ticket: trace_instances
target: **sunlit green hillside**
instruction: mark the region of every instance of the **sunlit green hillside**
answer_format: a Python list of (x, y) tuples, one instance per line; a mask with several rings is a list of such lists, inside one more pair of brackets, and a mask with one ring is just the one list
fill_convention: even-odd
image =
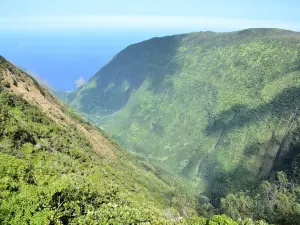
[(284, 155), (280, 153), (283, 145), (288, 143), (286, 137), (299, 124), (298, 108), (300, 101), (300, 34), (290, 31), (275, 29), (249, 29), (242, 31), (227, 33), (202, 32), (153, 39), (129, 46), (118, 54), (86, 84), (75, 92), (69, 95), (68, 102), (76, 109), (84, 114), (111, 134), (125, 147), (160, 165), (172, 173), (181, 175), (189, 179), (198, 191), (208, 193), (212, 200), (231, 192), (250, 189), (259, 179), (268, 178), (280, 163)]

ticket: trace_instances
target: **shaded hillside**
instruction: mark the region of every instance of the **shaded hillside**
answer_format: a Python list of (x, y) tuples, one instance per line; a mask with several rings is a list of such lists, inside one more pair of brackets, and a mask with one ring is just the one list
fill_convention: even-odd
[(173, 223), (181, 221), (185, 224), (183, 217), (187, 218), (195, 214), (195, 200), (180, 183), (181, 182), (163, 171), (149, 164), (136, 160), (134, 156), (119, 148), (115, 141), (109, 140), (102, 131), (94, 127), (68, 108), (60, 103), (44, 88), (28, 75), (0, 57), (0, 224), (7, 224), (135, 224), (139, 223), (146, 224), (152, 223), (156, 224)]
[(282, 157), (280, 153), (288, 133), (298, 127), (299, 113), (298, 114), (300, 79), (300, 33), (276, 29), (249, 29), (241, 31), (228, 33), (203, 32), (152, 39), (128, 47), (118, 54), (87, 83), (75, 92), (68, 96), (68, 101), (74, 108), (83, 113), (115, 137), (125, 147), (142, 155), (170, 171), (188, 178), (200, 191), (207, 192), (215, 199), (228, 193), (250, 188), (260, 179), (268, 178)]

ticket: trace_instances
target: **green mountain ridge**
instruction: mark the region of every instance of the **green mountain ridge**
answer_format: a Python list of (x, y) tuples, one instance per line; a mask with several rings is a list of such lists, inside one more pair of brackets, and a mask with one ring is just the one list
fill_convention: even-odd
[(290, 145), (294, 130), (298, 128), (299, 118), (298, 110), (300, 93), (300, 33), (277, 29), (249, 29), (241, 31), (226, 33), (202, 32), (151, 39), (128, 47), (119, 53), (88, 82), (75, 92), (68, 95), (67, 101), (70, 105), (107, 131), (125, 147), (143, 156), (174, 174), (178, 174), (189, 179), (191, 183), (199, 192), (206, 193), (213, 200), (232, 192), (253, 189), (259, 181), (270, 177), (278, 169), (284, 167), (283, 162), (291, 162), (294, 156), (300, 152), (298, 148), (291, 150)]
[(178, 223), (185, 224), (196, 215), (196, 201), (192, 193), (176, 178), (148, 163), (139, 161), (130, 153), (121, 149), (115, 141), (108, 138), (103, 131), (93, 126), (69, 108), (61, 103), (45, 88), (23, 71), (17, 68), (0, 56), (0, 224), (150, 224), (171, 224)]
[(225, 223), (231, 225), (245, 224), (254, 225), (267, 225), (262, 221), (255, 222), (247, 216), (238, 222), (225, 215), (217, 215), (222, 213), (214, 209), (205, 196), (199, 196), (198, 200), (194, 192), (179, 178), (149, 163), (139, 160), (132, 154), (120, 148), (117, 142), (109, 138), (103, 131), (96, 127), (56, 99), (47, 89), (39, 84), (35, 79), (0, 56), (0, 224), (19, 225), (31, 224), (35, 225), (46, 224), (88, 224), (92, 225), (101, 224), (117, 225), (121, 224), (188, 225), (220, 225)]
[[(146, 224), (215, 225), (264, 225), (271, 224), (298, 225), (300, 216), (300, 172), (299, 67), (300, 63), (298, 33), (274, 29), (251, 29), (245, 31), (219, 34), (211, 32), (197, 33), (152, 39), (129, 47), (120, 53), (86, 85), (62, 98), (69, 101), (93, 121), (111, 130), (123, 145), (135, 150), (137, 157), (122, 148), (105, 133), (57, 99), (33, 78), (0, 56), (0, 224)], [(161, 150), (162, 143), (168, 145)]]

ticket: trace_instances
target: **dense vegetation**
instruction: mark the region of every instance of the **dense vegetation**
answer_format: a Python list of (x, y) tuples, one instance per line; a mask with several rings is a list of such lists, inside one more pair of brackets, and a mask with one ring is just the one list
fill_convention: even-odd
[[(58, 103), (49, 93), (34, 80), (0, 56), (0, 224), (7, 224), (104, 224), (165, 224), (218, 225), (227, 224), (231, 225), (244, 224), (253, 225), (258, 224), (265, 225), (264, 221), (254, 222), (249, 218), (239, 219), (237, 223), (226, 215), (215, 215), (222, 212), (215, 209), (209, 204), (200, 201), (196, 202), (186, 186), (180, 183), (180, 179), (172, 176), (166, 172), (148, 163), (139, 161), (133, 156), (120, 148), (115, 141), (111, 140), (110, 144), (114, 151), (116, 158), (108, 158), (94, 152), (90, 142), (78, 129), (75, 123), (71, 124), (55, 121), (47, 113), (43, 112), (41, 105), (36, 105), (24, 99), (25, 95), (16, 95), (13, 88), (21, 88), (21, 82), (25, 85), (28, 92), (32, 91), (29, 81), (33, 81), (33, 85), (40, 91), (34, 97), (49, 96), (53, 102)], [(64, 105), (60, 105), (67, 115), (78, 123), (92, 130), (92, 126), (79, 115)], [(103, 136), (106, 134), (99, 129)], [(13, 82), (8, 82), (10, 77)]]
[[(17, 90), (24, 86), (28, 94), (33, 94), (35, 87), (38, 91), (33, 99), (44, 98), (44, 103), (47, 95), (53, 104), (58, 102), (49, 92), (26, 74), (0, 56), (0, 224), (10, 224), (14, 225), (31, 224), (141, 224), (219, 225), (226, 224), (230, 225), (245, 224), (252, 225), (267, 224), (261, 221), (256, 223), (246, 217), (236, 222), (225, 215), (215, 215), (222, 212), (215, 209), (209, 204), (196, 200), (187, 187), (183, 185), (179, 179), (148, 163), (139, 161), (134, 156), (119, 148), (118, 144), (112, 139), (106, 148), (113, 148), (115, 157), (111, 158), (94, 151), (89, 140), (78, 129), (78, 125), (84, 126), (90, 130), (95, 129), (90, 123), (66, 106), (58, 104), (74, 123), (66, 123), (67, 117), (57, 121), (47, 112), (42, 112), (43, 106), (26, 100), (25, 91), (21, 96)], [(104, 132), (99, 129), (100, 133), (107, 138)]]
[(277, 173), (277, 178), (275, 182), (264, 181), (258, 188), (251, 193), (242, 192), (235, 194), (230, 194), (221, 201), (221, 211), (235, 219), (247, 217), (245, 218), (263, 219), (273, 224), (294, 225), (300, 224), (299, 217), (300, 219), (300, 184), (298, 179), (299, 175), (299, 155), (297, 160), (294, 163), (294, 170), (292, 174), (293, 179), (288, 179), (285, 173), (281, 172)]
[[(300, 89), (300, 42), (298, 33), (273, 29), (251, 29), (246, 31), (218, 34), (210, 32), (175, 36), (152, 40), (131, 46), (120, 53), (87, 84), (66, 97), (76, 109), (80, 110), (92, 120), (102, 125), (126, 146), (134, 150), (142, 161), (120, 148), (114, 140), (109, 141), (115, 157), (106, 157), (96, 152), (90, 140), (79, 131), (78, 125), (94, 129), (90, 123), (64, 105), (60, 105), (67, 117), (77, 123), (57, 122), (37, 105), (14, 93), (15, 89), (20, 88), (20, 79), (26, 83), (24, 76), (18, 76), (22, 72), (0, 56), (0, 224), (157, 224), (254, 225), (278, 224), (295, 225), (300, 224), (300, 122), (299, 117)], [(34, 81), (41, 97), (50, 95), (47, 90)], [(190, 180), (186, 183), (173, 174), (181, 175)], [(105, 139), (110, 139), (100, 128), (99, 131)], [(9, 83), (5, 76), (12, 76)], [(198, 195), (196, 200), (194, 191), (194, 187)], [(161, 166), (173, 173), (162, 170)]]
[[(195, 201), (172, 177), (147, 163), (138, 162), (133, 156), (115, 146), (116, 159), (106, 159), (95, 153), (90, 144), (78, 130), (75, 125), (59, 124), (55, 122), (38, 108), (10, 91), (12, 85), (18, 86), (18, 73), (22, 72), (15, 68), (1, 57), (0, 62), (0, 224), (7, 224), (135, 224), (140, 223), (147, 224), (151, 223), (156, 224), (172, 223), (181, 220), (183, 224), (188, 222), (178, 217), (183, 216), (183, 209), (186, 217), (195, 215)], [(10, 84), (3, 76), (4, 72), (13, 72), (14, 83)], [(70, 111), (73, 118), (81, 118)], [(40, 86), (41, 94), (45, 95), (45, 91)]]
[(290, 154), (288, 160), (284, 157), (289, 151), (288, 147), (291, 140), (293, 131), (299, 124), (298, 108), (300, 101), (300, 35), (290, 31), (274, 29), (250, 29), (242, 31), (227, 33), (201, 32), (153, 39), (130, 46), (119, 53), (86, 84), (68, 96), (68, 102), (74, 107), (111, 134), (124, 146), (149, 160), (163, 167), (174, 174), (178, 174), (188, 178), (197, 191), (207, 195), (216, 206), (220, 204), (219, 198), (229, 193), (251, 190), (256, 187), (261, 180), (268, 178), (286, 162), (290, 163), (295, 153)]

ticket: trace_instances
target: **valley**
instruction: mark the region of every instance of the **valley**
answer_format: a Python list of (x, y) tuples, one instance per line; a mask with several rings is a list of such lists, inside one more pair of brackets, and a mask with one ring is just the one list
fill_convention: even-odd
[(231, 32), (202, 32), (154, 38), (129, 46), (119, 53), (86, 83), (72, 92), (59, 91), (48, 85), (46, 81), (0, 57), (0, 224), (133, 224), (225, 225), (264, 225), (271, 224), (298, 225), (300, 216), (300, 110), (300, 33), (280, 29), (258, 28)]
[(300, 33), (277, 29), (249, 29), (240, 31), (225, 33), (203, 32), (155, 38), (129, 46), (119, 53), (88, 82), (80, 88), (67, 96), (66, 102), (93, 122), (101, 127), (126, 148), (172, 173), (187, 178), (196, 190), (217, 199), (229, 193), (247, 189), (256, 185), (256, 183), (269, 177), (273, 169), (284, 156), (275, 157), (283, 145), (288, 145), (285, 137), (298, 127), (299, 115), (298, 116), (300, 75), (299, 65), (300, 61)]

